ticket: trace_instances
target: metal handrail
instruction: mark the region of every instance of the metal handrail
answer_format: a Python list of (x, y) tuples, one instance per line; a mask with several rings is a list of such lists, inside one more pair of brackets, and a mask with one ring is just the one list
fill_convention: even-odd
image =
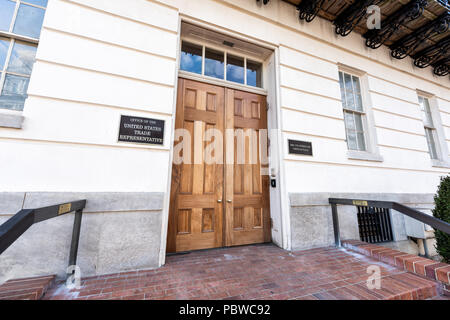
[(83, 210), (86, 205), (86, 200), (80, 200), (78, 201), (70, 202), (47, 207), (32, 209), (23, 209), (13, 216), (0, 226), (0, 255), (19, 238), (24, 233), (34, 224), (70, 213), (75, 212), (74, 222), (72, 235), (72, 239), (69, 258), (69, 266), (75, 265), (77, 259), (78, 247), (81, 224)]
[(450, 234), (450, 224), (444, 221), (419, 211), (396, 202), (388, 201), (365, 200), (357, 199), (329, 198), (329, 202), (332, 208), (333, 224), (335, 240), (336, 246), (340, 247), (341, 245), (338, 214), (337, 211), (337, 205), (348, 205), (366, 207), (372, 207), (392, 209), (419, 221), (445, 233)]
[(437, 0), (437, 2), (448, 10), (450, 10), (450, 4), (448, 0)]

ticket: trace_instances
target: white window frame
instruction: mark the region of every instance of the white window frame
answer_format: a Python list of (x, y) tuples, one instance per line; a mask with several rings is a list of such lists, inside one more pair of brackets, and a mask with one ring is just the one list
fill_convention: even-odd
[[(346, 140), (347, 148), (347, 158), (353, 160), (358, 160), (380, 162), (385, 161), (379, 152), (378, 143), (376, 133), (372, 108), (372, 102), (370, 98), (369, 91), (368, 77), (366, 72), (344, 65), (338, 63), (338, 72), (345, 73), (359, 78), (362, 102), (362, 111), (357, 111), (349, 109), (347, 110), (362, 115), (362, 123), (366, 147), (366, 151), (352, 150), (348, 149), (348, 145)], [(341, 100), (341, 107), (344, 115), (345, 108)]]
[[(201, 74), (187, 71), (179, 69), (179, 75), (195, 80), (204, 81), (214, 84), (224, 85), (233, 88), (233, 87), (250, 92), (254, 92), (260, 94), (266, 94), (264, 78), (265, 68), (265, 61), (255, 56), (243, 54), (241, 51), (235, 50), (226, 46), (222, 46), (206, 41), (201, 41), (197, 39), (189, 37), (181, 37), (180, 42), (180, 55), (181, 51), (182, 43), (185, 42), (202, 47), (202, 70)], [(216, 50), (224, 53), (224, 79), (217, 78), (205, 75), (205, 54), (206, 48)], [(227, 58), (228, 54), (244, 59), (244, 84), (227, 80)], [(247, 60), (250, 60), (254, 62), (260, 63), (262, 68), (261, 73), (261, 87), (247, 85)]]
[[(0, 37), (6, 38), (10, 40), (10, 42), (4, 66), (2, 70), (0, 70), (1, 73), (0, 78), (0, 95), (6, 78), (6, 74), (10, 74), (30, 78), (32, 75), (27, 75), (19, 74), (7, 71), (6, 70), (9, 64), (13, 47), (14, 47), (16, 41), (23, 42), (37, 47), (39, 43), (39, 39), (29, 37), (13, 33), (15, 23), (19, 9), (21, 3), (34, 7), (42, 9), (46, 12), (47, 8), (34, 4), (30, 3), (25, 0), (16, 0), (16, 4), (12, 18), (9, 30), (7, 31), (0, 31)], [(0, 127), (4, 127), (20, 129), (23, 123), (24, 117), (22, 116), (23, 110), (11, 110), (3, 108), (0, 108)]]
[[(430, 157), (431, 164), (433, 167), (444, 168), (450, 168), (450, 160), (448, 148), (444, 130), (442, 124), (438, 103), (436, 97), (432, 94), (419, 90), (417, 90), (418, 102), (420, 109), (420, 102), (419, 97), (421, 97), (428, 100), (429, 105), (431, 114), (431, 119), (433, 123), (433, 128), (429, 127), (425, 122), (423, 122), (424, 130), (424, 138), (427, 139), (426, 134), (426, 128), (433, 130), (433, 136), (437, 155), (437, 159), (433, 159), (430, 153), (428, 153)], [(427, 145), (428, 147), (428, 141), (426, 141)], [(423, 111), (419, 110), (421, 113)]]

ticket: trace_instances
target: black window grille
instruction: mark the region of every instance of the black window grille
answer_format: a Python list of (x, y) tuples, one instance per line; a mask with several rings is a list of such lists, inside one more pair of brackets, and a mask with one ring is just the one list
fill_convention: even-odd
[(389, 209), (384, 208), (368, 207), (358, 206), (358, 219), (360, 238), (363, 241), (370, 243), (377, 243), (393, 241), (393, 237), (390, 216)]

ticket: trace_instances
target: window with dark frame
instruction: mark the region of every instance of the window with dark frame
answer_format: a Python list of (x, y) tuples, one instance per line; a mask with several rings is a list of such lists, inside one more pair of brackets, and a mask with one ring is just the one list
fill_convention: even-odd
[(26, 100), (29, 81), (35, 59), (36, 51), (39, 40), (46, 8), (48, 0), (0, 0), (0, 108), (18, 111), (22, 111)]

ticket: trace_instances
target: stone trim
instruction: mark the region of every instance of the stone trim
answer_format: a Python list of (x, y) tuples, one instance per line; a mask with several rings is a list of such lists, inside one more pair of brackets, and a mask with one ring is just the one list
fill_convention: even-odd
[(25, 196), (25, 192), (0, 192), (0, 214), (12, 214), (17, 212), (23, 208), (23, 204)]
[(410, 193), (346, 193), (319, 192), (315, 193), (289, 193), (290, 205), (292, 207), (315, 206), (329, 206), (328, 198), (349, 198), (369, 200), (373, 200), (392, 201), (404, 204), (423, 204), (434, 205), (434, 194)]
[(0, 127), (12, 128), (17, 129), (21, 129), (23, 124), (24, 118), (21, 114), (10, 114), (0, 113)]
[(378, 162), (384, 162), (384, 158), (380, 155), (381, 154), (364, 151), (347, 150), (347, 155), (348, 159), (356, 160), (360, 160)]
[(109, 212), (138, 211), (163, 211), (164, 193), (154, 192), (87, 192), (77, 192), (0, 192), (0, 214), (8, 215), (12, 215), (23, 209), (43, 207), (76, 200), (87, 199), (87, 204), (84, 213)]
[(450, 164), (449, 162), (435, 159), (431, 159), (432, 165), (433, 167), (442, 168), (448, 168), (446, 169), (450, 168)]

